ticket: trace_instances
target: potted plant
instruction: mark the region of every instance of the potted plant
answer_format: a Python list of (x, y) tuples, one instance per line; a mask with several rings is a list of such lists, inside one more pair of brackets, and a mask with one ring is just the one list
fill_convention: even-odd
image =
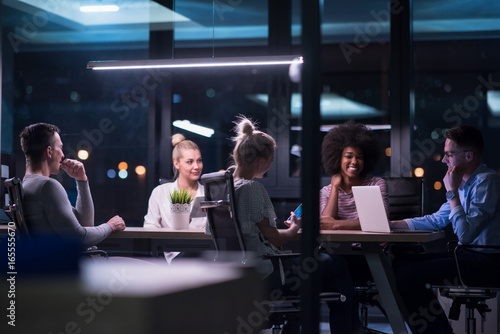
[(175, 229), (188, 229), (190, 220), (191, 203), (193, 199), (193, 197), (190, 192), (186, 189), (177, 189), (170, 193), (171, 221), (171, 226)]

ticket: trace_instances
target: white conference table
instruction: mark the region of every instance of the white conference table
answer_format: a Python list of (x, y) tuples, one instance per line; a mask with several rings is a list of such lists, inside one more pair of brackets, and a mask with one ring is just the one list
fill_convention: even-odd
[[(320, 238), (326, 245), (326, 250), (334, 254), (364, 254), (375, 282), (390, 324), (394, 334), (408, 333), (405, 325), (403, 312), (406, 312), (398, 292), (392, 267), (386, 255), (383, 251), (382, 243), (415, 243), (429, 245), (442, 241), (445, 236), (445, 231), (406, 233), (383, 233), (341, 230), (324, 230), (320, 232)], [(360, 243), (361, 247), (352, 248), (352, 243)]]

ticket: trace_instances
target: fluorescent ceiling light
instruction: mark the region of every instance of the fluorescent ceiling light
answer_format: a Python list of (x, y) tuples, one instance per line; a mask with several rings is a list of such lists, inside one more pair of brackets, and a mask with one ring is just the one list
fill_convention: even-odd
[[(334, 93), (322, 93), (320, 99), (320, 113), (322, 118), (326, 120), (337, 119), (360, 118), (369, 118), (382, 116), (384, 112), (373, 107), (372, 106), (360, 103)], [(294, 117), (300, 117), (302, 114), (302, 98), (300, 93), (293, 93), (291, 100), (291, 115)], [(254, 95), (248, 95), (247, 98), (262, 105), (267, 106), (268, 102), (268, 94), (256, 94)]]
[(487, 93), (487, 104), (490, 111), (493, 116), (500, 116), (500, 91), (496, 91), (488, 90)]
[[(374, 125), (365, 124), (366, 127), (371, 130), (390, 130), (392, 125), (388, 124)], [(321, 125), (320, 127), (320, 131), (322, 132), (326, 132), (339, 125)], [(302, 131), (302, 126), (292, 126), (291, 129), (293, 131)]]
[(81, 12), (87, 12), (85, 13), (94, 12), (115, 12), (119, 10), (119, 7), (115, 5), (93, 5), (91, 6), (81, 6), (80, 9)]
[(199, 135), (207, 137), (211, 137), (215, 132), (213, 129), (206, 127), (198, 125), (192, 123), (188, 120), (177, 120), (172, 123), (175, 127), (176, 127), (192, 132)]
[(98, 70), (119, 70), (163, 68), (198, 68), (202, 67), (247, 66), (265, 66), (288, 65), (295, 63), (303, 63), (303, 58), (300, 56), (289, 55), (287, 56), (266, 56), (244, 57), (231, 57), (209, 58), (172, 59), (144, 60), (116, 61), (91, 61), (87, 63), (87, 69)]

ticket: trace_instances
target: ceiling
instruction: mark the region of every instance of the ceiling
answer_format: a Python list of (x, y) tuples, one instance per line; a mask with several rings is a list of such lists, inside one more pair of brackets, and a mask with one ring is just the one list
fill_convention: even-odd
[[(85, 0), (81, 1), (61, 0), (56, 1), (36, 0), (3, 0), (3, 27), (21, 37), (29, 37), (30, 45), (22, 45), (28, 48), (46, 47), (50, 45), (108, 45), (112, 43), (148, 43), (150, 30), (167, 30), (174, 29), (176, 43), (188, 47), (202, 46), (215, 41), (233, 43), (237, 40), (239, 45), (265, 45), (267, 41), (267, 0), (238, 1), (178, 0), (174, 1), (174, 10), (169, 9), (154, 1), (142, 0)], [(498, 37), (500, 33), (500, 2), (487, 0), (421, 0), (413, 1), (415, 39), (427, 39), (431, 40)], [(371, 41), (389, 40), (388, 0), (359, 0), (348, 2), (341, 0), (320, 0), (323, 15), (322, 20), (322, 29), (323, 41), (327, 43), (341, 43), (363, 35)], [(112, 4), (119, 7), (119, 11), (102, 13), (84, 13), (80, 11), (80, 6), (92, 4)], [(292, 0), (292, 33), (297, 41), (300, 37), (300, 0)]]

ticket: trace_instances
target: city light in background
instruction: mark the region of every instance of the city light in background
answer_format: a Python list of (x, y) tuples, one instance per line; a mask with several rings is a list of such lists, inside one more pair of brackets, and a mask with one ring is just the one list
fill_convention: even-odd
[(78, 151), (78, 158), (82, 160), (87, 160), (89, 156), (89, 152), (87, 150), (83, 150), (83, 149)]
[(107, 172), (107, 177), (112, 179), (116, 177), (117, 174), (115, 170), (113, 169), (109, 169)]
[(127, 170), (128, 168), (128, 164), (125, 162), (123, 161), (118, 164), (118, 169), (121, 170)]
[(146, 168), (144, 166), (140, 165), (138, 165), (135, 169), (136, 174), (140, 176), (142, 176), (146, 174)]
[(420, 167), (419, 167), (415, 169), (414, 172), (415, 176), (418, 177), (423, 177), (424, 173), (424, 169)]
[[(113, 169), (108, 169), (106, 173), (107, 177), (111, 179), (115, 178), (117, 176), (122, 179), (126, 179), (128, 176), (128, 163), (124, 161), (123, 161), (118, 164), (118, 173)], [(141, 165), (137, 165), (134, 170), (136, 174), (140, 177), (144, 177), (146, 173), (146, 169), (145, 166)]]

